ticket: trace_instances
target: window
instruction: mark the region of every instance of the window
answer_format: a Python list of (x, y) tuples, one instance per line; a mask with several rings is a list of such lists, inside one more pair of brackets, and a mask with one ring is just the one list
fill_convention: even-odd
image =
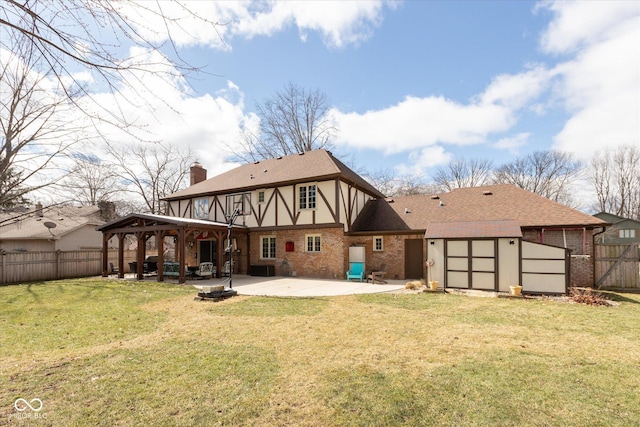
[(383, 238), (380, 236), (378, 236), (373, 238), (373, 250), (376, 251), (383, 251)]
[(276, 236), (262, 236), (261, 239), (261, 259), (276, 259)]
[(623, 229), (619, 230), (619, 238), (630, 239), (635, 238), (635, 229), (626, 229), (622, 230)]
[(321, 250), (321, 236), (319, 235), (306, 235), (306, 252), (320, 252)]
[(193, 218), (198, 219), (208, 219), (208, 198), (202, 198), (194, 200), (193, 211)]
[(263, 191), (259, 191), (258, 194), (258, 203), (264, 203), (265, 201), (265, 192)]
[(307, 186), (301, 186), (299, 189), (299, 205), (300, 209), (316, 209), (316, 185), (309, 185)]

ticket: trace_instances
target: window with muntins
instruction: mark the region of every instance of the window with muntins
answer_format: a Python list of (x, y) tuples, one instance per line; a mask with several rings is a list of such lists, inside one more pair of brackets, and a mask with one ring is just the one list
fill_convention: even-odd
[(635, 238), (635, 229), (622, 229), (620, 230), (619, 231), (619, 238), (627, 239), (634, 238)]
[(307, 186), (303, 186), (299, 187), (299, 205), (300, 209), (316, 209), (316, 185), (309, 185)]
[(261, 259), (276, 259), (276, 237), (272, 236), (265, 236), (261, 238)]
[(321, 250), (321, 236), (319, 235), (307, 235), (306, 238), (306, 251), (309, 252), (320, 252)]
[(383, 238), (381, 237), (374, 237), (373, 244), (373, 250), (376, 251), (383, 251)]

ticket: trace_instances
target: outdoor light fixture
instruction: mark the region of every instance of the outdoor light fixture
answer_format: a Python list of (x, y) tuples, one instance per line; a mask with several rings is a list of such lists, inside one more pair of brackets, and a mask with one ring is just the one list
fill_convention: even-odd
[(435, 245), (435, 241), (430, 241), (430, 245)]
[(514, 245), (515, 243), (514, 239), (510, 239), (509, 243), (510, 245)]

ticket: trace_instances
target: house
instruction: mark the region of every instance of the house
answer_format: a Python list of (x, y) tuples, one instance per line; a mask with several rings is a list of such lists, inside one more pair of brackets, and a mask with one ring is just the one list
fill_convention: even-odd
[[(317, 150), (304, 153), (246, 164), (210, 179), (206, 180), (200, 165), (193, 165), (191, 177), (200, 177), (188, 188), (171, 195), (167, 199), (170, 216), (226, 223), (230, 214), (235, 211), (239, 214), (234, 224), (246, 230), (246, 239), (234, 239), (232, 246), (234, 268), (246, 273), (309, 276), (327, 278), (339, 278), (344, 277), (353, 224), (368, 201), (385, 196), (327, 151)], [(206, 257), (227, 248), (228, 244), (220, 245), (215, 236), (200, 235), (187, 242), (188, 256), (194, 262), (217, 261)]]
[(96, 231), (96, 226), (103, 224), (106, 219), (111, 219), (114, 214), (112, 204), (106, 203), (99, 206), (83, 206), (57, 205), (45, 207), (38, 203), (35, 208), (21, 213), (5, 213), (0, 218), (0, 250), (7, 252), (68, 251), (87, 249), (102, 249), (102, 234)]
[(611, 224), (604, 233), (600, 234), (597, 238), (598, 243), (607, 244), (617, 244), (621, 245), (635, 243), (640, 243), (640, 221), (635, 220), (604, 212), (601, 212), (594, 215), (596, 217)]
[[(317, 150), (309, 152), (246, 164), (209, 179), (201, 165), (193, 164), (191, 171), (191, 186), (167, 197), (169, 217), (134, 215), (100, 227), (106, 238), (135, 234), (143, 239), (152, 234), (162, 237), (172, 236), (178, 244), (181, 265), (214, 262), (219, 275), (224, 262), (233, 272), (257, 275), (293, 275), (323, 278), (344, 278), (353, 254), (359, 253), (365, 263), (365, 271), (378, 270), (384, 263), (387, 277), (399, 279), (428, 278), (440, 281), (443, 286), (503, 290), (510, 284), (523, 283), (525, 290), (540, 292), (564, 292), (569, 284), (593, 284), (593, 235), (603, 230), (606, 222), (514, 186), (504, 185), (459, 189), (443, 194), (387, 198), (328, 151)], [(234, 226), (226, 227), (231, 218)]]

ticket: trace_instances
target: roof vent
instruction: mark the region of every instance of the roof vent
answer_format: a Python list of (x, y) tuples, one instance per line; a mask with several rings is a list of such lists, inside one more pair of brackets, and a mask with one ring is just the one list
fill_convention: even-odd
[(432, 195), (431, 198), (433, 200), (438, 200), (440, 199), (439, 195)]
[(304, 150), (303, 152), (298, 153), (298, 155), (302, 156), (303, 155), (305, 154)]
[(439, 205), (441, 207), (445, 206), (445, 205), (442, 200), (441, 202), (440, 200)]
[(259, 161), (255, 161), (254, 164), (258, 164), (261, 162)]
[(486, 196), (491, 195), (493, 195), (493, 192), (491, 191), (483, 191), (482, 194)]
[(387, 198), (384, 200), (388, 203), (394, 203), (394, 199), (390, 197), (388, 198)]
[(250, 179), (254, 179), (255, 178), (253, 174), (250, 174)]
[(407, 208), (405, 208), (404, 211), (405, 214), (411, 213), (411, 211)]

